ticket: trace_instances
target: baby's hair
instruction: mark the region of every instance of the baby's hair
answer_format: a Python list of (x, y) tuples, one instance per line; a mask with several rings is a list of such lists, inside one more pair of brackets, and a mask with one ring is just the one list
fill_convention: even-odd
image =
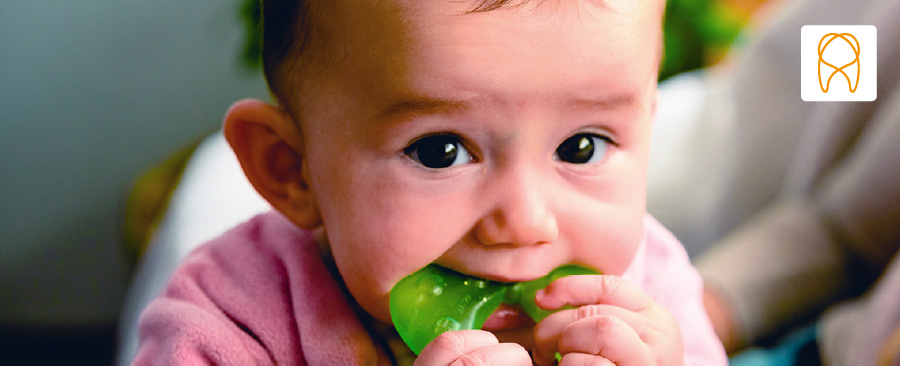
[[(326, 55), (310, 56), (306, 50), (319, 40), (315, 37), (325, 37), (320, 21), (322, 16), (327, 16), (326, 4), (334, 0), (259, 0), (263, 2), (262, 11), (262, 26), (263, 34), (262, 59), (264, 74), (271, 90), (283, 107), (288, 108), (287, 100), (292, 96), (291, 91), (295, 85), (287, 82), (287, 75), (309, 63), (311, 57), (329, 57)], [(485, 12), (508, 6), (519, 5), (526, 0), (476, 0), (470, 12)], [(329, 50), (315, 49), (322, 54)]]
[(272, 92), (285, 107), (286, 88), (282, 80), (284, 74), (283, 70), (291, 67), (284, 67), (284, 62), (297, 58), (307, 47), (311, 32), (309, 6), (309, 0), (259, 0), (263, 2), (262, 29), (263, 38), (262, 55), (263, 70), (267, 81)]

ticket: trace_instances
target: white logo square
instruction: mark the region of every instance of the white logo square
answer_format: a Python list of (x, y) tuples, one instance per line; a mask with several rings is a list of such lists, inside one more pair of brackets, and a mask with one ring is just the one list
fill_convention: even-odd
[(877, 96), (877, 28), (871, 25), (806, 25), (801, 28), (801, 98), (805, 101), (874, 101)]

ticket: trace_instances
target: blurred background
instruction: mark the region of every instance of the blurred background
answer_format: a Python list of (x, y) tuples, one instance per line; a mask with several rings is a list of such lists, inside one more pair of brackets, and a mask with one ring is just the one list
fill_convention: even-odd
[(237, 1), (196, 0), (192, 1), (37, 0), (0, 2), (0, 351), (6, 363), (10, 356), (33, 364), (51, 360), (80, 364), (108, 364), (113, 351), (116, 321), (133, 266), (132, 255), (124, 244), (124, 217), (126, 198), (138, 176), (218, 128), (225, 111), (235, 99), (268, 96), (261, 74), (244, 66), (241, 55), (245, 40)]
[[(232, 102), (245, 97), (269, 98), (257, 64), (253, 30), (258, 9), (255, 0), (199, 0), (189, 1), (38, 0), (0, 2), (0, 242), (0, 353), (4, 358), (39, 363), (109, 364), (115, 349), (116, 326), (125, 293), (141, 251), (192, 146), (218, 128), (225, 111)], [(666, 28), (666, 54), (661, 78), (714, 63), (722, 57), (758, 2), (690, 0), (670, 0)]]

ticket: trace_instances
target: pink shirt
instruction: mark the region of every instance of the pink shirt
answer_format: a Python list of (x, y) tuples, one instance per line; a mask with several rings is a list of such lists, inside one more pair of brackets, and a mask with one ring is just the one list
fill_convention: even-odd
[[(229, 365), (252, 365), (392, 364), (394, 356), (385, 351), (384, 341), (374, 340), (364, 326), (355, 307), (326, 265), (312, 234), (298, 229), (278, 213), (270, 212), (256, 217), (197, 249), (175, 271), (166, 288), (142, 313), (139, 328), (140, 346), (133, 364), (142, 365), (220, 364)], [(673, 314), (682, 328), (686, 365), (727, 365), (724, 351), (713, 331), (702, 305), (702, 282), (677, 240), (653, 218), (647, 216), (645, 223), (645, 240), (624, 277), (638, 284)]]

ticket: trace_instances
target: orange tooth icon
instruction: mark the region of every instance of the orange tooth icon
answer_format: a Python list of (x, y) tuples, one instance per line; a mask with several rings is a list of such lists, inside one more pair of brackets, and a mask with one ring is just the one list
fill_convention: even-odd
[[(821, 90), (825, 93), (829, 91), (832, 78), (839, 73), (844, 76), (847, 81), (850, 93), (855, 93), (859, 84), (860, 72), (861, 67), (859, 62), (860, 48), (859, 42), (856, 37), (849, 33), (828, 33), (822, 37), (818, 45), (818, 79)], [(826, 49), (832, 42), (839, 38), (846, 42), (851, 48), (855, 56), (851, 62), (839, 67), (832, 64), (824, 60), (823, 55)], [(846, 73), (844, 69), (856, 63), (856, 82), (851, 82), (850, 76)], [(822, 79), (822, 63), (834, 69), (828, 77), (824, 85)]]

